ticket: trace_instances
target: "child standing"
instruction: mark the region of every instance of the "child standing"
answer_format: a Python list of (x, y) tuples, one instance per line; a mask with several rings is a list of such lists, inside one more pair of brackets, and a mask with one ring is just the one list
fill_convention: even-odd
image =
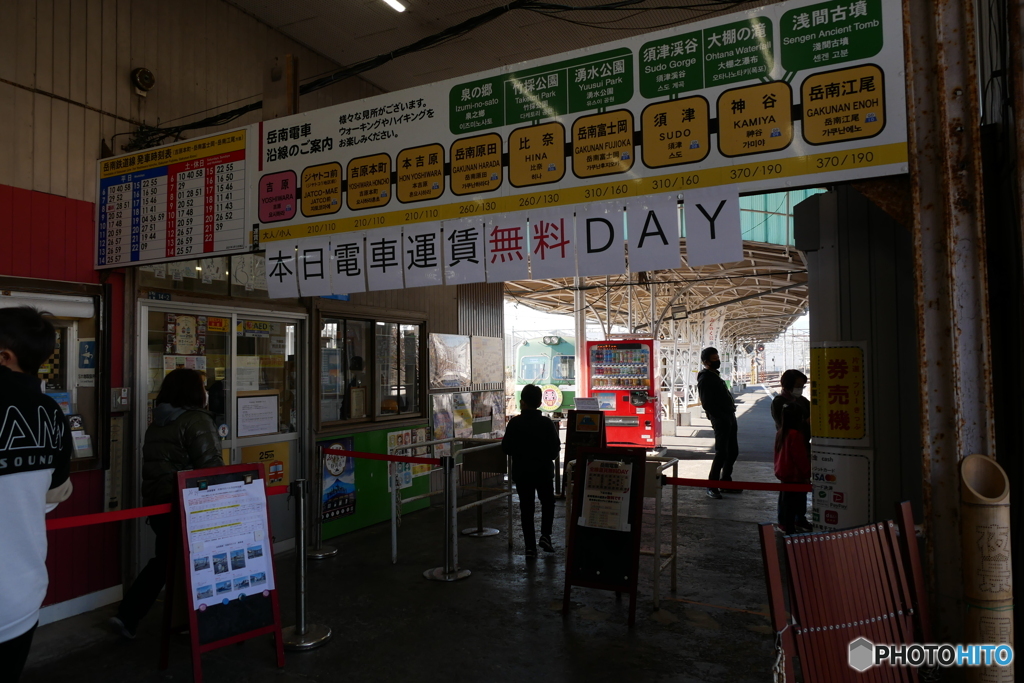
[[(808, 484), (810, 480), (810, 459), (806, 439), (801, 427), (801, 412), (798, 406), (791, 404), (785, 404), (782, 409), (781, 426), (776, 435), (774, 455), (775, 475), (782, 483), (795, 484)], [(778, 524), (787, 535), (796, 532), (808, 532), (812, 530), (806, 519), (806, 493), (781, 491), (779, 495), (778, 508)]]

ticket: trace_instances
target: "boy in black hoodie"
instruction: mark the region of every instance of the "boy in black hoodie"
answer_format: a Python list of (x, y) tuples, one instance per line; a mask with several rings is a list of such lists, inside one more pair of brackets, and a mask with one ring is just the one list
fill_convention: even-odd
[(520, 501), (521, 518), (527, 558), (537, 557), (534, 523), (534, 495), (540, 498), (542, 514), (540, 547), (547, 552), (554, 552), (551, 538), (554, 514), (554, 493), (553, 489), (554, 463), (558, 456), (560, 448), (558, 432), (553, 422), (539, 411), (542, 394), (540, 387), (530, 384), (523, 388), (521, 396), (521, 414), (511, 419), (507, 427), (502, 443), (503, 451), (512, 458), (512, 476)]

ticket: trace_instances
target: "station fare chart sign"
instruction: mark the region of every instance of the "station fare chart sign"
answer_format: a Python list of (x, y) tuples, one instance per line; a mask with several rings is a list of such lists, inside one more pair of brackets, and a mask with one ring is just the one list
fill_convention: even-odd
[[(624, 255), (595, 267), (587, 258), (626, 238), (622, 209), (630, 208), (629, 226), (672, 204), (692, 190), (729, 185), (737, 193), (768, 191), (907, 172), (906, 117), (901, 5), (880, 0), (830, 0), (785, 2), (568, 53), (257, 124), (251, 128), (258, 150), (250, 163), (250, 213), (259, 223), (272, 297), (480, 281), (624, 272)], [(678, 258), (635, 262), (645, 245), (629, 231), (632, 270), (679, 267)], [(603, 215), (609, 228), (606, 240), (582, 231), (600, 226), (581, 217), (584, 209)], [(678, 238), (678, 215), (659, 226), (660, 248)]]
[(96, 239), (95, 264), (97, 268), (119, 267), (229, 254), (248, 250), (251, 242), (247, 219), (247, 147), (252, 137), (248, 127), (98, 161), (99, 193), (96, 209)]

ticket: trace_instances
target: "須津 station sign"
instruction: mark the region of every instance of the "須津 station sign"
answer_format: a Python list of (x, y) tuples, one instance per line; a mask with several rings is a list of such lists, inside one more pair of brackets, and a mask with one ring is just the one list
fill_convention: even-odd
[(315, 295), (449, 283), (600, 274), (624, 271), (625, 222), (643, 227), (628, 233), (630, 270), (678, 267), (679, 261), (653, 252), (679, 237), (675, 200), (689, 191), (729, 185), (733, 193), (776, 190), (907, 172), (907, 150), (901, 6), (880, 0), (789, 1), (469, 76), (249, 126), (253, 144), (246, 170), (249, 221), (259, 224), (260, 249), (267, 249), (267, 274), (272, 296)]

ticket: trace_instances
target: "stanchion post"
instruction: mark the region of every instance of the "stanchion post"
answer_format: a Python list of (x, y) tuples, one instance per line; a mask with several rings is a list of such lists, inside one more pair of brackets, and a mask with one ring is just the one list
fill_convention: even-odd
[(660, 473), (657, 477), (655, 496), (654, 560), (653, 601), (655, 610), (660, 609), (660, 585), (662, 556), (661, 547), (661, 507), (662, 501), (663, 479)]
[[(320, 560), (329, 558), (337, 555), (338, 549), (322, 542), (322, 518), (323, 512), (322, 508), (323, 498), (322, 493), (316, 497), (312, 506), (314, 522), (311, 532), (313, 547), (308, 550), (307, 555), (308, 559)], [(317, 448), (318, 456), (314, 472), (318, 475), (323, 472), (323, 463), (324, 457), (322, 448)]]
[[(678, 539), (678, 486), (672, 486), (672, 493), (673, 497), (672, 506), (672, 514), (671, 531), (672, 535), (671, 550), (672, 555), (671, 568), (671, 590), (674, 594), (677, 590), (677, 559), (678, 555), (677, 551)], [(678, 463), (673, 463), (673, 477), (678, 478)]]
[(508, 546), (509, 550), (513, 550), (513, 518), (514, 514), (513, 505), (513, 481), (511, 475), (511, 457), (506, 455), (506, 465), (508, 493), (507, 495), (508, 507), (507, 511), (508, 541)]
[(326, 626), (306, 623), (305, 600), (306, 568), (306, 488), (307, 480), (297, 478), (290, 486), (290, 494), (296, 498), (296, 558), (297, 562), (296, 573), (296, 625), (282, 629), (284, 649), (291, 651), (306, 651), (323, 645), (332, 637), (332, 630)]
[(424, 577), (431, 580), (450, 582), (468, 577), (471, 573), (469, 569), (459, 569), (458, 564), (457, 541), (457, 515), (456, 470), (454, 464), (454, 454), (443, 457), (442, 463), (445, 486), (444, 493), (444, 515), (445, 521), (444, 544), (444, 565), (424, 571)]
[(397, 564), (397, 509), (399, 497), (397, 484), (395, 462), (389, 461), (387, 465), (388, 478), (390, 493), (391, 527), (391, 537), (392, 559), (393, 564)]

